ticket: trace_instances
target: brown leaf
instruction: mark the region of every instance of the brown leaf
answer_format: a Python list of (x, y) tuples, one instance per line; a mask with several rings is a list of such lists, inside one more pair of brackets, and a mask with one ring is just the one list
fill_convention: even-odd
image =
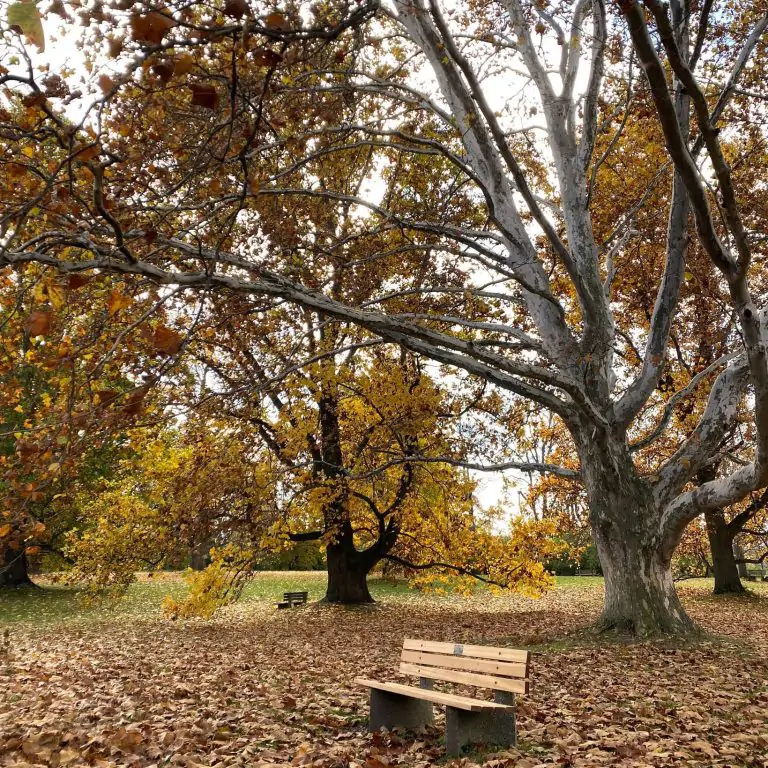
[(198, 106), (212, 110), (217, 109), (219, 102), (219, 96), (214, 86), (194, 84), (190, 84), (189, 87), (192, 92), (192, 97), (191, 101), (192, 105)]
[(185, 337), (164, 326), (158, 326), (155, 330), (153, 339), (153, 343), (157, 350), (164, 354), (171, 356), (178, 353)]
[(144, 400), (149, 389), (149, 386), (140, 386), (126, 397), (126, 404), (123, 409), (123, 413), (128, 416), (135, 416), (140, 415), (143, 410)]
[(260, 66), (266, 66), (271, 67), (275, 66), (282, 60), (282, 56), (278, 53), (272, 50), (264, 48), (255, 48), (252, 53), (254, 63)]
[(285, 15), (279, 12), (273, 12), (267, 16), (264, 22), (264, 26), (270, 29), (281, 31), (287, 31), (290, 29), (290, 25)]
[(167, 83), (173, 76), (175, 72), (175, 67), (174, 62), (166, 60), (153, 65), (151, 68), (153, 73), (158, 76), (163, 83)]
[(122, 52), (124, 44), (123, 40), (121, 39), (110, 38), (108, 42), (108, 51), (110, 57), (115, 58)]
[(38, 336), (45, 335), (49, 330), (51, 325), (52, 317), (51, 313), (37, 310), (30, 313), (25, 323), (25, 330), (32, 336)]
[(295, 709), (297, 704), (297, 699), (290, 695), (285, 695), (282, 699), (283, 706), (287, 709)]
[(145, 15), (136, 15), (132, 16), (130, 23), (133, 39), (139, 42), (144, 42), (152, 44), (158, 44), (162, 42), (163, 38), (168, 31), (177, 25), (173, 19), (166, 15), (157, 11), (153, 11)]
[(115, 84), (111, 77), (105, 74), (101, 74), (98, 79), (98, 84), (104, 94), (108, 93), (114, 88)]
[(68, 288), (71, 290), (76, 290), (82, 287), (92, 280), (91, 276), (82, 274), (70, 274), (68, 280)]
[(116, 400), (120, 395), (120, 393), (114, 390), (99, 390), (94, 392), (94, 397), (98, 399), (97, 405), (102, 406), (108, 405)]
[(238, 19), (247, 13), (249, 9), (246, 0), (227, 0), (223, 10), (224, 14)]

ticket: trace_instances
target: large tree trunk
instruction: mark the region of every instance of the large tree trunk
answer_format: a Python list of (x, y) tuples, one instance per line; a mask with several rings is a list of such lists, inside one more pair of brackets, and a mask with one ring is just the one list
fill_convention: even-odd
[(712, 557), (715, 582), (714, 589), (714, 594), (743, 593), (745, 589), (740, 578), (733, 547), (734, 543), (734, 537), (727, 525), (722, 510), (718, 509), (705, 513), (706, 526)]
[[(324, 602), (343, 604), (373, 603), (367, 584), (367, 575), (379, 559), (371, 557), (371, 552), (360, 552), (355, 548), (354, 534), (344, 496), (338, 496), (325, 511), (325, 529), (333, 532), (333, 540), (326, 547), (328, 583)], [(321, 439), (320, 469), (327, 478), (336, 479), (341, 476), (344, 464), (338, 415), (338, 405), (335, 396), (327, 393), (319, 400), (319, 416)]]
[(28, 586), (33, 585), (28, 574), (27, 562), (25, 554), (19, 550), (6, 549), (5, 551), (0, 551), (0, 588)]
[(655, 506), (650, 485), (636, 474), (630, 455), (623, 442), (596, 441), (591, 430), (580, 443), (582, 472), (589, 499), (591, 526), (605, 580), (605, 599), (603, 611), (598, 624), (599, 628), (645, 637), (664, 634), (687, 635), (697, 632), (696, 625), (684, 611), (675, 588), (671, 571), (671, 557), (680, 535), (661, 531), (661, 515)]
[(368, 574), (373, 566), (369, 566), (366, 558), (352, 546), (348, 545), (345, 540), (338, 543), (330, 544), (326, 549), (328, 582), (324, 602), (340, 604), (365, 604), (374, 602), (368, 588), (367, 579)]
[(696, 626), (682, 607), (674, 585), (670, 567), (670, 559), (663, 554), (653, 537), (638, 536), (607, 521), (593, 530), (605, 580), (605, 602), (599, 625), (601, 629), (610, 629), (643, 637), (661, 634), (688, 634), (696, 632)]

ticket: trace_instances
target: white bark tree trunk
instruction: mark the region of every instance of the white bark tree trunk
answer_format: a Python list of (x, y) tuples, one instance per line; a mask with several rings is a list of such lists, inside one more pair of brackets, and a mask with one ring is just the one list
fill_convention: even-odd
[(652, 486), (637, 474), (625, 441), (614, 439), (610, 433), (603, 435), (593, 429), (586, 428), (576, 435), (582, 467), (582, 476), (589, 498), (591, 527), (605, 579), (605, 604), (598, 624), (601, 629), (633, 634), (642, 637), (661, 634), (688, 635), (697, 631), (696, 626), (682, 607), (671, 575), (671, 557), (680, 536), (676, 529), (664, 532), (661, 524), (662, 514), (654, 498)]
[(601, 629), (630, 633), (642, 637), (661, 634), (690, 635), (697, 631), (695, 623), (685, 612), (675, 588), (670, 568), (670, 559), (666, 556), (652, 532), (638, 535), (621, 528), (612, 521), (599, 521), (592, 527), (605, 579), (605, 602), (599, 625)]

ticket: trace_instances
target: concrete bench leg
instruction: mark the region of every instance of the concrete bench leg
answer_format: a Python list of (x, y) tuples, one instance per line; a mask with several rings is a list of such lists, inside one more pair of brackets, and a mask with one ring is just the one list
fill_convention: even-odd
[[(515, 709), (503, 710), (489, 710), (482, 712), (472, 712), (448, 706), (446, 710), (446, 745), (448, 756), (459, 756), (463, 747), (469, 743), (478, 743), (505, 747), (517, 745)], [(514, 694), (496, 691), (495, 700), (499, 703), (514, 705)]]
[(378, 731), (382, 726), (391, 729), (397, 726), (410, 730), (414, 730), (434, 722), (433, 703), (411, 697), (371, 688), (370, 693), (370, 708), (369, 731)]

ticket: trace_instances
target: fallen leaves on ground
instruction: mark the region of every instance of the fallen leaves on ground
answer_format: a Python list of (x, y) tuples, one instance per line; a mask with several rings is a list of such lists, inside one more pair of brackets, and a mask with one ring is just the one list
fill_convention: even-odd
[(366, 732), (367, 693), (351, 683), (357, 675), (393, 680), (404, 636), (533, 648), (532, 695), (518, 699), (519, 749), (468, 753), (452, 765), (506, 768), (621, 766), (768, 766), (768, 588), (760, 584), (761, 598), (712, 598), (700, 589), (682, 588), (684, 602), (695, 618), (716, 637), (687, 648), (659, 643), (627, 644), (584, 642), (579, 630), (596, 617), (603, 591), (598, 583), (558, 590), (537, 602), (519, 597), (462, 599), (419, 596), (356, 609), (312, 605), (290, 611), (276, 611), (271, 601), (234, 606), (213, 622), (171, 623), (161, 619), (116, 618), (109, 622), (48, 627), (17, 626), (12, 629), (7, 654), (0, 654), (0, 765), (7, 766), (202, 766), (310, 766), (314, 768), (421, 768), (446, 763), (441, 716), (432, 730), (416, 735)]

